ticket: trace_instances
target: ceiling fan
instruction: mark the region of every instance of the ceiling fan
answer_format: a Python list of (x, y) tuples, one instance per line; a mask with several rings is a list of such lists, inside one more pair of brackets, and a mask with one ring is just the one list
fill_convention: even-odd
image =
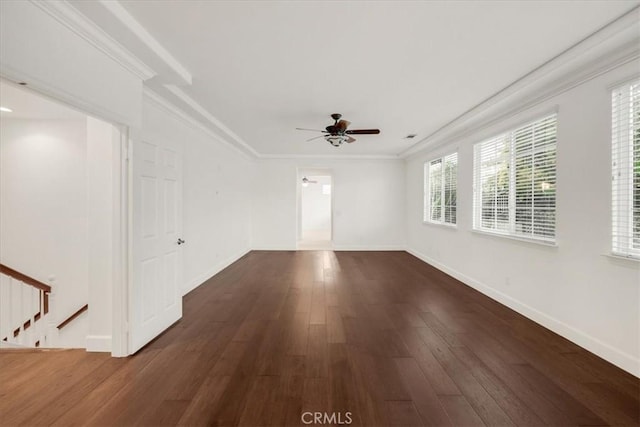
[(347, 130), (351, 122), (341, 119), (342, 115), (338, 113), (335, 113), (330, 116), (334, 120), (334, 124), (326, 127), (325, 130), (321, 130), (301, 128), (295, 128), (298, 130), (314, 131), (323, 133), (323, 135), (312, 138), (306, 141), (311, 141), (319, 138), (323, 138), (328, 142), (335, 147), (339, 147), (343, 142), (351, 143), (357, 140), (350, 135), (356, 135), (379, 134), (381, 130), (377, 129), (367, 129)]
[(311, 183), (311, 184), (315, 184), (319, 182), (314, 180), (309, 180), (305, 175), (302, 180), (302, 184), (305, 188), (306, 187)]

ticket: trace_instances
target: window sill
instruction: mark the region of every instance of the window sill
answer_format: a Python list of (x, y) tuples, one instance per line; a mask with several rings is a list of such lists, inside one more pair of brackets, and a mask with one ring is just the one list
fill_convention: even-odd
[(452, 230), (457, 230), (457, 224), (453, 224), (441, 222), (424, 221), (423, 219), (422, 224), (425, 225), (439, 227)]
[(603, 254), (603, 256), (617, 260), (628, 261), (634, 263), (640, 263), (640, 256), (630, 255), (626, 255), (618, 254), (611, 252)]
[(529, 238), (523, 237), (507, 234), (491, 232), (483, 230), (473, 229), (472, 228), (472, 232), (478, 234), (488, 236), (513, 240), (521, 242), (534, 244), (547, 247), (555, 248), (559, 247), (556, 241), (551, 241), (533, 238)]

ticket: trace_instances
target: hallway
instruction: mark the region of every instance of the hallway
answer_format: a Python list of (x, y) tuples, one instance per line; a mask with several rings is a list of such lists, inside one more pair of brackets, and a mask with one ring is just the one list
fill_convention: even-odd
[(0, 351), (0, 425), (278, 425), (302, 425), (304, 412), (333, 414), (344, 422), (347, 412), (356, 426), (414, 425), (636, 425), (640, 424), (639, 380), (404, 252), (253, 251), (184, 297), (184, 318), (134, 356), (123, 360), (77, 350), (40, 352)]

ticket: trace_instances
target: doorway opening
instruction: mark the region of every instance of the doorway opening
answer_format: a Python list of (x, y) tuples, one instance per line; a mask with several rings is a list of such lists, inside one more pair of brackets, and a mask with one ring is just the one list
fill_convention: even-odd
[(324, 170), (300, 170), (298, 175), (299, 197), (298, 249), (332, 249), (333, 226), (332, 221), (333, 180), (330, 171)]
[(20, 347), (85, 348), (89, 351), (110, 352), (115, 355), (123, 355), (119, 322), (120, 285), (126, 284), (126, 235), (122, 232), (126, 224), (126, 168), (121, 164), (126, 130), (33, 89), (0, 78), (0, 262), (2, 269), (0, 288), (0, 341)]

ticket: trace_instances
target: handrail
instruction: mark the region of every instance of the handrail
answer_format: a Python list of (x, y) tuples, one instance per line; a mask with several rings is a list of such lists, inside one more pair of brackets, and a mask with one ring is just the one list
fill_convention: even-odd
[(8, 267), (0, 263), (0, 273), (10, 276), (17, 280), (41, 290), (46, 293), (51, 293), (51, 287), (41, 282), (15, 270)]
[(65, 320), (58, 325), (56, 328), (60, 330), (85, 311), (89, 310), (88, 309), (88, 304), (85, 304), (84, 306), (79, 309)]

